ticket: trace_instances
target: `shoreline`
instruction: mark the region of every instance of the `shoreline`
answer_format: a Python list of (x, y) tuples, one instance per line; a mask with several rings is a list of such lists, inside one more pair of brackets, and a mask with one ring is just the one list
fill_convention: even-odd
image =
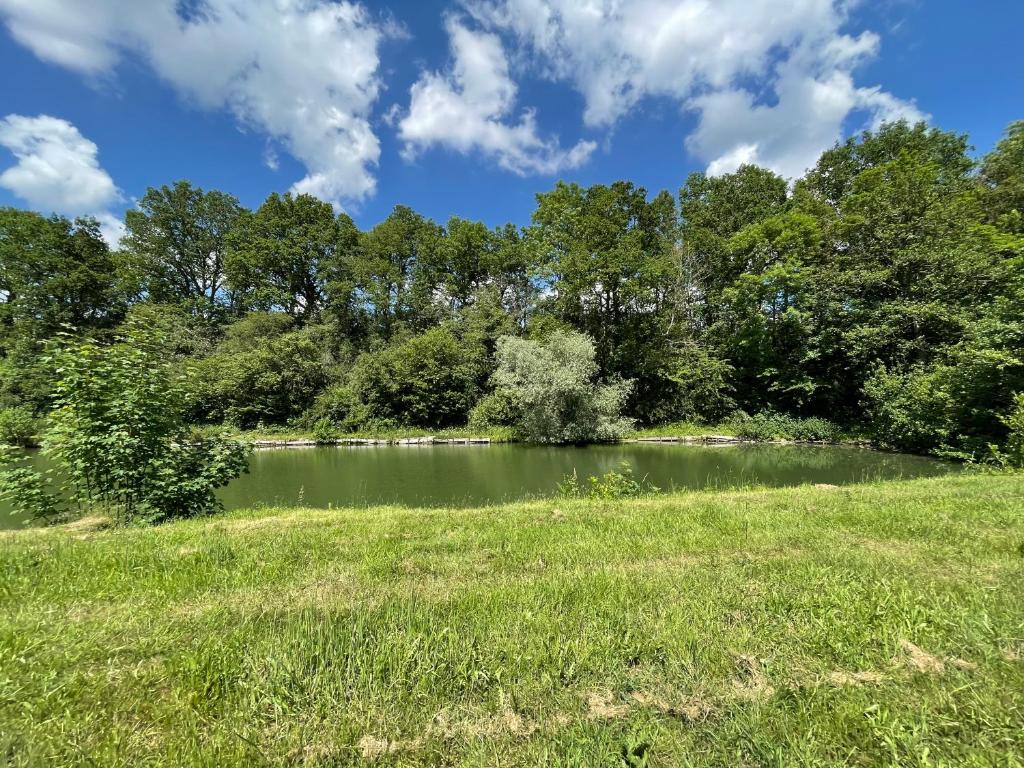
[[(342, 438), (326, 441), (318, 441), (314, 439), (242, 439), (256, 449), (331, 447), (415, 446), (456, 445), (527, 444), (516, 440), (495, 440), (489, 437), (447, 438), (438, 438), (431, 436), (400, 438)], [(635, 437), (593, 443), (593, 445), (637, 444), (656, 444), (660, 443), (681, 444), (724, 445), (748, 444), (842, 446), (873, 448), (868, 440), (824, 441), (785, 439), (757, 440), (727, 435), (707, 434), (707, 435)]]

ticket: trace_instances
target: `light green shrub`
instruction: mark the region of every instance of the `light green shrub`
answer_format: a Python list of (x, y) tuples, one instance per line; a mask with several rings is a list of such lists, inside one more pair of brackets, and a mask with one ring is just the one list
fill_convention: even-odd
[(593, 341), (582, 333), (558, 331), (541, 342), (506, 336), (499, 339), (497, 345), (497, 368), (491, 378), (496, 393), (507, 400), (516, 414), (514, 426), (517, 436), (532, 442), (549, 443), (581, 443), (619, 439), (632, 427), (632, 421), (620, 415), (631, 388), (631, 382), (621, 380), (603, 384), (597, 381), (598, 370)]

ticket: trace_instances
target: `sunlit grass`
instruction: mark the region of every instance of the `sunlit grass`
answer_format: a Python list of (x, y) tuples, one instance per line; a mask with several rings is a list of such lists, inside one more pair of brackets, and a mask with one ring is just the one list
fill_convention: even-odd
[(893, 765), (1020, 765), (1024, 748), (1024, 477), (959, 476), (857, 486), (689, 493), (612, 502), (552, 500), (477, 509), (260, 510), (145, 529), (103, 529), (89, 523), (0, 534), (0, 753), (10, 765), (501, 765)]
[(710, 435), (734, 436), (736, 431), (727, 424), (711, 425), (692, 422), (678, 422), (647, 427), (639, 427), (631, 432), (627, 437), (631, 438), (652, 437), (696, 437)]
[[(364, 439), (393, 440), (432, 437), (439, 439), (455, 439), (486, 438), (493, 442), (510, 442), (512, 438), (511, 428), (491, 427), (484, 429), (457, 428), (439, 429), (410, 428), (349, 432), (337, 432), (337, 439)], [(202, 431), (225, 432), (239, 439), (250, 441), (266, 440), (287, 441), (310, 440), (315, 438), (313, 432), (307, 429), (280, 427), (269, 427), (261, 429), (240, 430), (221, 426), (202, 427)]]

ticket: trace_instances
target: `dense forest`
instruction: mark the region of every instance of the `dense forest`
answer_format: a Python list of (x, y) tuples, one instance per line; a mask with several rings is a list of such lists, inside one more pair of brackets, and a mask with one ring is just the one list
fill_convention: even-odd
[(116, 250), (107, 247), (94, 220), (51, 217), (12, 208), (0, 210), (0, 415), (5, 425), (44, 420), (54, 398), (52, 346), (68, 333), (109, 343), (130, 328), (149, 328), (185, 381), (192, 423), (352, 431), (407, 427), (487, 426), (514, 423), (516, 407), (536, 413), (528, 400), (513, 403), (506, 394), (516, 378), (573, 368), (593, 384), (577, 395), (643, 426), (685, 420), (714, 423), (738, 413), (822, 417), (892, 448), (984, 458), (993, 444), (1012, 451), (1013, 423), (1024, 415), (1024, 122), (1018, 122), (991, 153), (976, 162), (966, 137), (921, 125), (889, 124), (828, 149), (804, 177), (791, 183), (765, 169), (747, 165), (723, 177), (692, 173), (677, 194), (649, 192), (626, 181), (586, 188), (564, 182), (539, 195), (530, 225), (495, 227), (455, 217), (440, 225), (401, 205), (368, 232), (314, 197), (273, 194), (254, 211), (227, 193), (202, 190), (185, 181), (148, 191), (125, 217), (125, 236)]

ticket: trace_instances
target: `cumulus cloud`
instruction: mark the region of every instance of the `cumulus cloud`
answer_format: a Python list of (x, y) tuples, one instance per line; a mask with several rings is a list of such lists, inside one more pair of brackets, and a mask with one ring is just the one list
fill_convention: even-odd
[(33, 117), (11, 114), (0, 121), (0, 145), (10, 151), (16, 163), (0, 173), (0, 185), (43, 212), (55, 212), (70, 216), (89, 215), (98, 219), (105, 239), (115, 246), (124, 230), (120, 220), (107, 209), (122, 200), (122, 196), (108, 173), (99, 165), (97, 145), (83, 136), (76, 127), (66, 120), (46, 115)]
[(698, 128), (686, 141), (688, 149), (707, 163), (709, 172), (724, 172), (744, 162), (758, 162), (788, 176), (798, 175), (840, 136), (849, 115), (862, 110), (869, 126), (894, 117), (923, 118), (914, 105), (876, 87), (857, 87), (853, 75), (858, 65), (878, 52), (879, 38), (871, 32), (847, 35), (847, 0), (625, 0), (580, 3), (576, 0), (462, 0), (465, 11), (487, 30), (513, 41), (517, 58), (553, 80), (570, 82), (585, 100), (584, 121), (591, 126), (612, 126), (647, 96), (667, 97), (698, 116)]
[(0, 144), (12, 153), (16, 162), (0, 174), (0, 185), (37, 208), (71, 215), (103, 209), (119, 199), (120, 195), (111, 177), (98, 163), (98, 149), (96, 144), (82, 136), (76, 127), (65, 120), (45, 115), (30, 117), (12, 114), (0, 121)]
[(0, 0), (0, 11), (13, 37), (41, 58), (93, 77), (109, 76), (126, 53), (140, 57), (185, 98), (207, 109), (230, 109), (243, 124), (265, 132), (307, 167), (307, 175), (292, 188), (332, 201), (359, 201), (375, 190), (374, 168), (380, 156), (379, 142), (368, 120), (379, 91), (377, 48), (383, 33), (361, 5), (343, 0), (195, 0), (186, 4), (173, 0), (91, 0)]
[(876, 89), (857, 88), (848, 72), (834, 71), (825, 76), (816, 77), (791, 66), (785, 66), (776, 83), (777, 102), (772, 106), (756, 104), (750, 93), (741, 89), (723, 90), (696, 97), (690, 103), (700, 114), (699, 126), (686, 140), (687, 147), (699, 157), (712, 158), (706, 171), (713, 175), (734, 171), (742, 164), (751, 163), (771, 168), (788, 179), (800, 176), (816, 161), (822, 150), (832, 145), (841, 135), (845, 119), (853, 110), (864, 110), (872, 114), (871, 125), (876, 126), (884, 121), (903, 118), (912, 121), (924, 118), (916, 108)]
[(471, 29), (455, 18), (448, 18), (447, 26), (453, 61), (449, 72), (425, 72), (412, 87), (409, 111), (398, 122), (398, 133), (405, 146), (404, 154), (408, 158), (435, 144), (466, 154), (475, 150), (494, 158), (501, 167), (520, 175), (532, 173), (553, 174), (562, 169), (575, 167), (586, 161), (596, 146), (594, 142), (582, 141), (565, 150), (555, 138), (544, 138), (539, 134), (534, 112), (527, 109), (514, 121), (517, 87), (510, 75), (508, 61), (500, 39), (496, 34)]

